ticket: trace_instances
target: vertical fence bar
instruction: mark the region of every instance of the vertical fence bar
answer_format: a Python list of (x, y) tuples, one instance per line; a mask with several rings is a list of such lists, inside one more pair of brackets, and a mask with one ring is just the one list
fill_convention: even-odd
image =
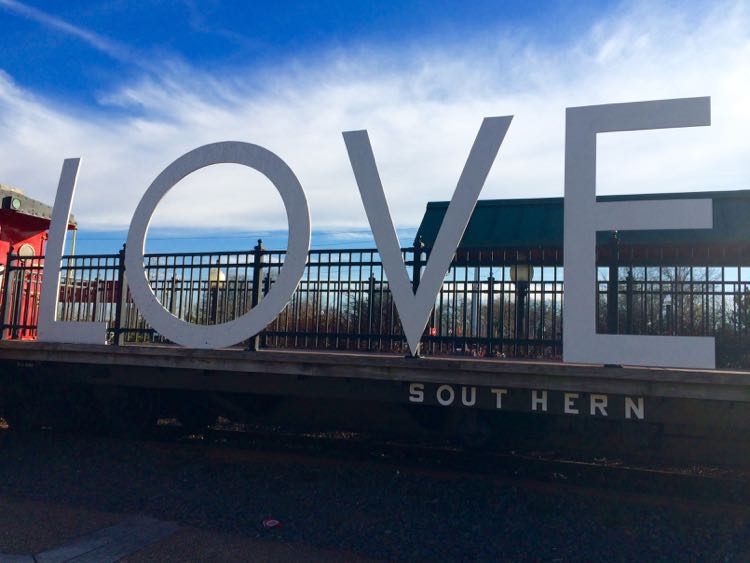
[(625, 330), (626, 334), (633, 334), (633, 324), (634, 302), (634, 283), (633, 268), (630, 266), (626, 280), (626, 323)]
[[(413, 252), (412, 284), (413, 292), (416, 293), (419, 287), (421, 277), (422, 261), (422, 254), (424, 250), (424, 243), (421, 236), (417, 236), (414, 241)], [(419, 357), (421, 348), (421, 338), (420, 342), (417, 346), (417, 350), (411, 351), (411, 353), (407, 353), (407, 357)]]
[(123, 315), (127, 299), (127, 285), (125, 267), (125, 259), (126, 245), (124, 244), (118, 255), (117, 279), (115, 301), (115, 316), (114, 327), (113, 344), (117, 346), (125, 344), (125, 330), (123, 326)]
[(417, 236), (414, 241), (413, 256), (413, 268), (412, 285), (414, 293), (418, 290), (421, 276), (422, 262), (422, 255), (424, 248), (424, 243), (421, 237)]
[(612, 231), (609, 243), (610, 258), (607, 288), (607, 332), (615, 335), (618, 331), (619, 322), (618, 315), (618, 288), (619, 284), (618, 275), (618, 268), (619, 262), (618, 258), (619, 248), (619, 240), (617, 231)]
[(486, 331), (487, 337), (487, 350), (486, 354), (488, 358), (494, 355), (493, 343), (494, 331), (494, 287), (495, 279), (492, 274), (492, 270), (490, 270), (490, 274), (487, 280), (488, 287), (487, 308), (487, 318), (486, 316), (487, 327)]
[(3, 281), (3, 297), (2, 302), (0, 305), (0, 322), (2, 322), (2, 330), (0, 330), (0, 340), (6, 339), (6, 328), (9, 323), (9, 312), (8, 303), (10, 296), (10, 280), (13, 269), (13, 262), (14, 258), (13, 253), (13, 246), (11, 245), (8, 250)]
[[(264, 275), (262, 285), (262, 294), (264, 298), (270, 290), (272, 281), (271, 278), (272, 266), (269, 259), (269, 265), (267, 269), (267, 273)], [(259, 339), (259, 348), (267, 348), (267, 330), (265, 329), (258, 335)]]
[[(252, 253), (254, 258), (253, 267), (253, 274), (251, 292), (251, 308), (256, 307), (259, 301), (261, 285), (263, 282), (263, 253), (264, 251), (261, 239), (258, 239), (258, 243), (254, 248)], [(260, 340), (257, 334), (249, 339), (248, 348), (249, 351), (258, 351), (260, 348)]]
[(368, 293), (367, 322), (367, 350), (372, 351), (373, 346), (372, 337), (374, 330), (373, 326), (374, 314), (375, 287), (376, 279), (374, 273), (371, 268), (368, 280)]

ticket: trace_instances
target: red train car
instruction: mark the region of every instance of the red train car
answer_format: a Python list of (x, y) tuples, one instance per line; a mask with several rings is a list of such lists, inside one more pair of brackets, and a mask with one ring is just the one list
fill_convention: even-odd
[[(8, 293), (14, 304), (7, 312), (15, 317), (5, 321), (14, 326), (8, 337), (22, 339), (33, 339), (35, 335), (35, 322), (38, 297), (41, 284), (41, 261), (39, 257), (44, 255), (44, 246), (47, 239), (52, 210), (50, 206), (26, 196), (20, 189), (0, 184), (0, 290)], [(6, 279), (9, 255), (17, 261), (36, 262), (39, 268), (29, 268), (30, 264), (23, 264), (27, 269), (24, 276), (15, 278), (11, 288)], [(75, 230), (77, 225), (71, 215), (69, 230)]]

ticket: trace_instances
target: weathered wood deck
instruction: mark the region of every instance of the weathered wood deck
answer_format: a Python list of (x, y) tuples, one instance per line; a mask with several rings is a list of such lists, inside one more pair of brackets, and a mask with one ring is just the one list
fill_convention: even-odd
[(29, 368), (37, 364), (53, 364), (68, 372), (63, 366), (89, 366), (79, 375), (94, 382), (122, 385), (188, 389), (208, 389), (243, 392), (259, 391), (259, 387), (275, 387), (261, 383), (276, 380), (282, 385), (291, 380), (319, 379), (344, 381), (351, 385), (355, 382), (382, 382), (439, 384), (613, 394), (665, 398), (750, 402), (750, 371), (701, 370), (568, 364), (559, 362), (488, 359), (461, 357), (434, 357), (408, 358), (392, 355), (366, 353), (268, 350), (253, 352), (238, 349), (202, 350), (160, 345), (82, 345), (32, 342), (2, 341), (0, 345), (0, 366)]

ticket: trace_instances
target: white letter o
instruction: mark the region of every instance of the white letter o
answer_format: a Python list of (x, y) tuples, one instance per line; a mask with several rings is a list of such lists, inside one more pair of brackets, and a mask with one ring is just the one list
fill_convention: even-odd
[[(436, 398), (440, 405), (445, 406), (452, 404), (455, 398), (455, 393), (453, 389), (450, 385), (442, 385), (438, 387), (436, 394)], [(448, 392), (447, 398), (444, 398), (444, 391)]]
[[(147, 190), (138, 205), (131, 222), (127, 239), (125, 263), (130, 290), (134, 301), (145, 320), (159, 333), (173, 342), (192, 348), (219, 348), (234, 345), (262, 331), (286, 306), (304, 273), (309, 249), (311, 229), (309, 211), (304, 191), (294, 173), (283, 160), (263, 147), (243, 142), (219, 142), (197, 148), (181, 156), (160, 173)], [(208, 166), (222, 163), (241, 164), (257, 170), (268, 178), (280, 193), (286, 210), (288, 222), (288, 248), (283, 267), (268, 293), (255, 308), (240, 317), (222, 324), (206, 326), (190, 323), (171, 314), (156, 298), (147, 279), (143, 261), (146, 235), (153, 213), (161, 200), (175, 184), (192, 172)]]

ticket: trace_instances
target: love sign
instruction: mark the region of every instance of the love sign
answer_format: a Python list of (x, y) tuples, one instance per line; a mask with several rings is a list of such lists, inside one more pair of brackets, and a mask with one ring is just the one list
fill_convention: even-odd
[[(128, 231), (125, 262), (132, 298), (147, 322), (165, 337), (178, 344), (194, 348), (220, 348), (237, 344), (262, 331), (285, 307), (303, 276), (310, 244), (311, 222), (305, 191), (292, 170), (280, 157), (260, 146), (242, 142), (220, 142), (196, 148), (171, 163), (149, 186), (137, 207)], [(160, 201), (176, 183), (196, 170), (222, 162), (245, 165), (265, 175), (279, 191), (287, 212), (289, 240), (285, 263), (266, 297), (252, 310), (233, 321), (211, 326), (195, 325), (175, 316), (162, 306), (152, 291), (143, 266), (145, 238), (151, 218)], [(566, 113), (564, 243), (565, 290), (564, 311), (564, 362), (715, 368), (714, 338), (704, 337), (676, 337), (596, 334), (595, 322), (595, 247), (597, 230), (713, 228), (711, 199), (608, 202), (596, 202), (596, 139), (598, 133), (710, 125), (710, 98), (704, 97), (568, 108)], [(471, 216), (482, 189), (512, 121), (512, 116), (485, 118), (467, 158), (416, 292), (412, 288), (366, 130), (342, 133), (349, 159), (409, 348), (415, 355), (435, 300)], [(61, 322), (56, 319), (60, 266), (80, 162), (79, 158), (64, 161), (52, 214), (39, 309), (38, 336), (39, 341), (104, 344), (106, 331), (105, 323)]]

